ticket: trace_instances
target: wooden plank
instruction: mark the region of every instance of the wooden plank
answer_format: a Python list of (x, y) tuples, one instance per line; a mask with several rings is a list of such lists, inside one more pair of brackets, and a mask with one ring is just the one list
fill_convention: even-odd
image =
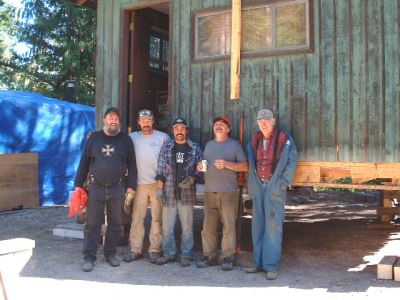
[(230, 80), (231, 84), (230, 97), (231, 100), (238, 100), (240, 97), (240, 55), (241, 47), (240, 49), (241, 43), (241, 0), (232, 0), (232, 10), (231, 45), (231, 73)]
[(321, 98), (322, 76), (320, 67), (321, 47), (321, 28), (320, 24), (321, 20), (321, 1), (314, 1), (313, 9), (314, 23), (314, 46), (315, 50), (313, 55), (308, 55), (307, 59), (306, 87), (308, 95), (307, 116), (307, 122), (305, 130), (307, 131), (307, 143), (304, 149), (305, 153), (304, 157), (308, 160), (322, 160), (321, 153), (321, 113), (320, 115), (321, 107)]
[(394, 273), (394, 280), (396, 281), (400, 281), (400, 257), (398, 257), (396, 264), (395, 264), (393, 269)]
[(335, 29), (334, 25), (335, 19), (335, 8), (333, 0), (324, 0), (321, 11), (321, 37), (322, 35), (321, 47), (322, 51), (321, 56), (321, 65), (320, 65), (322, 77), (321, 110), (321, 121), (320, 125), (322, 129), (321, 142), (322, 160), (326, 160), (330, 161), (337, 160), (336, 149), (337, 142), (336, 129), (336, 117), (337, 111), (335, 111), (336, 104), (335, 103), (336, 99), (335, 90), (336, 81), (334, 65), (335, 55), (334, 51), (335, 47)]
[(1, 154), (0, 157), (0, 211), (13, 209), (21, 206), (25, 208), (30, 207), (39, 207), (38, 167), (38, 153), (19, 153), (17, 154)]
[(383, 56), (384, 62), (383, 71), (384, 93), (383, 91), (384, 113), (384, 137), (384, 161), (391, 161), (393, 162), (400, 161), (400, 140), (400, 95), (399, 91), (400, 81), (400, 59), (399, 48), (400, 38), (399, 27), (400, 9), (398, 1), (384, 1), (382, 5), (384, 9), (383, 15), (384, 17), (382, 29), (383, 31), (383, 48), (384, 46)]
[(396, 262), (397, 258), (397, 256), (384, 256), (377, 266), (377, 278), (380, 279), (393, 279), (393, 267)]
[(383, 43), (382, 39), (381, 30), (382, 17), (381, 12), (381, 1), (369, 0), (364, 2), (366, 2), (367, 8), (365, 24), (366, 28), (366, 55), (367, 59), (366, 70), (366, 97), (364, 100), (366, 107), (366, 121), (367, 135), (366, 146), (367, 154), (366, 161), (380, 161), (383, 159), (382, 146), (384, 143), (383, 137), (384, 137), (382, 125), (384, 121), (384, 117), (382, 109), (382, 47)]
[(377, 207), (377, 214), (380, 215), (387, 215), (391, 217), (395, 215), (400, 215), (400, 207)]
[(351, 37), (352, 41), (351, 48), (351, 74), (350, 74), (352, 82), (351, 84), (352, 88), (351, 92), (352, 96), (352, 108), (351, 125), (353, 138), (352, 153), (352, 161), (367, 161), (366, 146), (367, 128), (366, 109), (366, 105), (365, 101), (366, 97), (366, 82), (365, 77), (366, 69), (365, 28), (365, 11), (366, 1), (362, 0), (352, 0), (350, 8), (352, 13), (351, 16)]
[(396, 199), (400, 200), (400, 191), (396, 190), (398, 191), (384, 191), (384, 193), (383, 197), (386, 199)]
[(351, 160), (351, 128), (350, 123), (352, 112), (352, 98), (350, 92), (350, 53), (349, 10), (349, 0), (337, 0), (336, 3), (336, 59), (335, 63), (337, 83), (336, 88), (337, 106), (338, 110), (337, 117), (337, 124), (336, 128), (337, 134), (337, 159), (340, 161), (347, 161)]
[(30, 239), (24, 238), (15, 238), (13, 239), (9, 239), (0, 241), (0, 255), (5, 255), (14, 253), (27, 250), (31, 250), (31, 249), (35, 248), (35, 241)]

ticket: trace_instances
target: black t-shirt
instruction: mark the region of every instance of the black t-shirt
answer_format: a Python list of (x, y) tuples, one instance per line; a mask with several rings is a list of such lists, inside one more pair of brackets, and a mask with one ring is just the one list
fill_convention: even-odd
[(176, 171), (175, 186), (176, 198), (178, 201), (181, 197), (180, 196), (180, 192), (179, 183), (183, 181), (187, 176), (186, 165), (190, 152), (190, 147), (187, 143), (183, 144), (179, 144), (175, 143), (175, 159)]

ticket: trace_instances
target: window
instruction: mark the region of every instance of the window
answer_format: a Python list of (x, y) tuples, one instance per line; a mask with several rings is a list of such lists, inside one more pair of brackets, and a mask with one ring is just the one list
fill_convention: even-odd
[[(272, 4), (262, 4), (255, 6), (242, 7), (242, 19), (241, 52), (244, 54), (270, 54), (287, 53), (310, 50), (310, 17), (309, 0), (297, 0), (295, 1), (286, 1), (276, 2)], [(199, 60), (213, 58), (225, 58), (230, 54), (231, 36), (231, 13), (230, 9), (226, 9), (217, 11), (196, 13), (194, 17), (195, 31), (194, 59)]]
[(168, 37), (166, 33), (162, 33), (154, 30), (152, 30), (150, 35), (149, 60), (149, 67), (154, 70), (163, 71), (168, 72), (168, 50), (169, 46)]

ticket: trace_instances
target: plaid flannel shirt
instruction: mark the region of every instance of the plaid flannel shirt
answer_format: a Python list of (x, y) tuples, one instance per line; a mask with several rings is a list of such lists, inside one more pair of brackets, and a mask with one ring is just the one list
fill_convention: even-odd
[[(176, 207), (175, 189), (176, 167), (176, 158), (175, 141), (172, 140), (163, 145), (160, 151), (158, 162), (156, 180), (160, 180), (164, 182), (164, 186), (163, 191), (165, 195), (165, 203), (162, 204), (167, 207)], [(186, 173), (186, 176), (201, 177), (197, 170), (197, 163), (203, 159), (203, 154), (199, 145), (189, 140), (187, 142), (190, 147), (190, 154), (186, 160), (185, 158), (185, 164), (184, 169)], [(194, 184), (189, 188), (181, 189), (181, 200), (183, 205), (193, 205), (196, 197), (195, 186)]]

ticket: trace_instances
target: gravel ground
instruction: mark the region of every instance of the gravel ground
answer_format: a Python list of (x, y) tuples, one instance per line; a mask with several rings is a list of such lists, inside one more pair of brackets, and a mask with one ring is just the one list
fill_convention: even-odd
[[(376, 279), (376, 265), (384, 255), (400, 255), (400, 234), (399, 227), (383, 230), (375, 230), (367, 229), (366, 224), (375, 220), (375, 211), (378, 200), (377, 193), (350, 193), (336, 192), (314, 193), (303, 188), (289, 193), (286, 209), (286, 220), (284, 228), (283, 260), (279, 277), (274, 281), (267, 281), (262, 273), (246, 274), (240, 266), (236, 266), (233, 271), (225, 272), (218, 266), (198, 270), (194, 265), (183, 269), (177, 262), (161, 266), (152, 265), (144, 259), (130, 263), (123, 263), (117, 268), (112, 268), (105, 262), (100, 248), (94, 271), (87, 273), (80, 271), (82, 244), (82, 240), (52, 236), (52, 230), (56, 225), (74, 222), (66, 217), (68, 209), (64, 207), (47, 207), (0, 213), (0, 240), (19, 237), (23, 237), (35, 240), (36, 244), (32, 256), (17, 278), (7, 284), (7, 291), (10, 299), (89, 299), (109, 299), (121, 296), (136, 297), (140, 295), (152, 298), (160, 297), (178, 299), (203, 299), (208, 296), (215, 298), (219, 296), (234, 298), (277, 296), (281, 297), (288, 296), (305, 297), (313, 299), (357, 299), (399, 296), (400, 290), (400, 282)], [(251, 249), (250, 219), (245, 219), (243, 223), (242, 261), (249, 261)], [(195, 257), (201, 257), (201, 245), (200, 234), (203, 214), (201, 206), (195, 208)], [(119, 250), (119, 255), (128, 249), (123, 245)]]

